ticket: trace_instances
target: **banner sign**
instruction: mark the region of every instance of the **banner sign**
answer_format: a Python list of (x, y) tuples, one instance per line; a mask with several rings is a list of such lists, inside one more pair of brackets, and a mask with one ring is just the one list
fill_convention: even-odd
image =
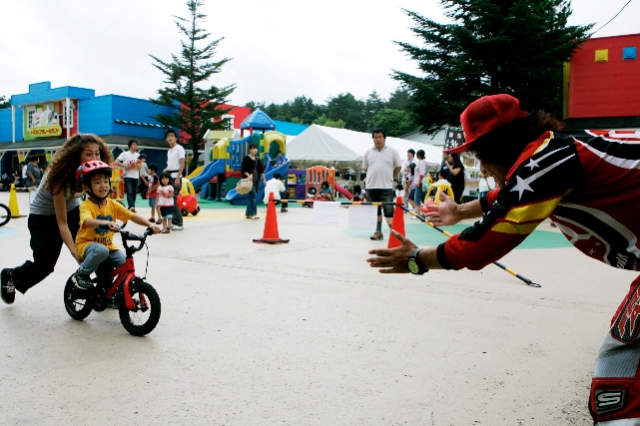
[(445, 150), (454, 148), (463, 144), (464, 142), (464, 134), (462, 129), (451, 128), (447, 128), (444, 147)]

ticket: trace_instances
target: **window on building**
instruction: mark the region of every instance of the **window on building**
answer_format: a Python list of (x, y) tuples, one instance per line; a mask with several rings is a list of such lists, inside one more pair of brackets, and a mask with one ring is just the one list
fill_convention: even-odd
[(33, 116), (32, 117), (36, 110), (35, 106), (28, 106), (27, 108), (26, 106), (27, 116), (27, 130), (31, 129)]
[[(70, 108), (68, 112), (67, 108), (66, 103), (67, 102), (63, 103), (64, 125), (65, 128), (72, 128), (73, 126), (73, 107)], [(72, 105), (72, 103), (69, 104)]]

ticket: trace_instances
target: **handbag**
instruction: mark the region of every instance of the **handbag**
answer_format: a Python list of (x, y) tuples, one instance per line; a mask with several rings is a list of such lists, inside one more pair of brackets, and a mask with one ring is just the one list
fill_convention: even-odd
[(253, 185), (253, 179), (251, 178), (245, 178), (240, 180), (239, 180), (236, 185), (236, 191), (237, 193), (242, 195), (247, 194), (252, 191)]

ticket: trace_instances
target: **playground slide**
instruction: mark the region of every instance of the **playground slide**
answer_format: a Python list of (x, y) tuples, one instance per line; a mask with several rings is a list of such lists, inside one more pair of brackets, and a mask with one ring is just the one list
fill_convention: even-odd
[(335, 190), (342, 195), (348, 199), (351, 200), (353, 199), (353, 194), (349, 191), (337, 183), (334, 183)]
[(225, 160), (217, 160), (212, 162), (205, 166), (201, 173), (191, 180), (192, 184), (197, 188), (207, 183), (214, 177), (217, 175), (225, 172)]
[(203, 170), (205, 166), (204, 165), (198, 167), (191, 173), (186, 177), (187, 179), (191, 180), (199, 175)]
[[(283, 182), (286, 182), (286, 178), (288, 174), (289, 166), (290, 162), (286, 161), (282, 166), (276, 167), (267, 167), (267, 171), (265, 173), (265, 178), (268, 180), (272, 178), (275, 173), (280, 173), (283, 178)], [(227, 193), (226, 198), (227, 201), (234, 205), (246, 205), (248, 201), (248, 195), (244, 194), (245, 195), (238, 194), (234, 188)], [(258, 203), (262, 202), (264, 195), (264, 185), (261, 180), (259, 190), (256, 199)]]

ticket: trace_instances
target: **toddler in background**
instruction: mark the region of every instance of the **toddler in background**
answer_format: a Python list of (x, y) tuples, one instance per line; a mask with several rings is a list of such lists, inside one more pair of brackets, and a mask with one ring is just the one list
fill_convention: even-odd
[[(159, 177), (157, 173), (158, 167), (155, 163), (148, 164), (148, 176), (147, 174), (148, 185), (147, 196), (151, 210), (151, 216), (149, 219), (150, 222), (158, 224), (162, 224), (162, 217), (159, 208), (157, 204), (158, 190), (159, 186), (160, 186)], [(155, 217), (157, 212), (157, 220)]]
[(172, 214), (174, 202), (173, 197), (174, 189), (171, 183), (172, 179), (169, 173), (164, 172), (160, 176), (160, 185), (158, 189), (157, 202), (162, 217), (163, 229), (160, 233), (170, 233), (172, 222)]

